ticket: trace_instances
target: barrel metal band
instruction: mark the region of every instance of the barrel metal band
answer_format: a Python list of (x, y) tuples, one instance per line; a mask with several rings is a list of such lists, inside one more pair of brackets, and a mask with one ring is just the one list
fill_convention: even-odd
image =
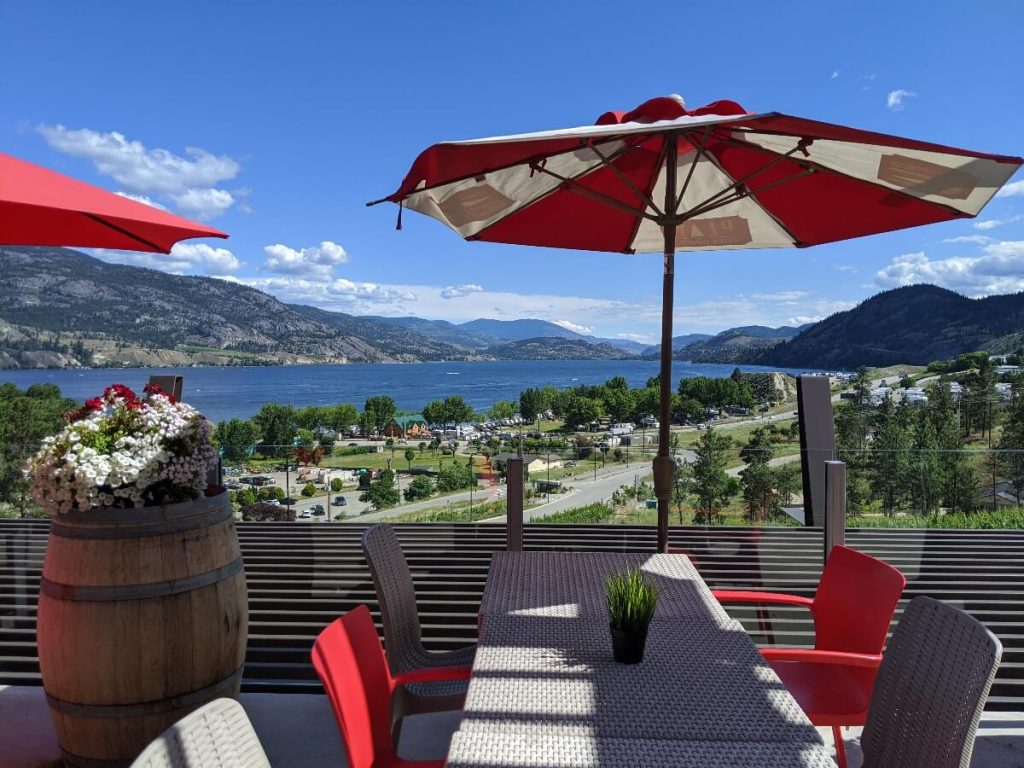
[(142, 524), (118, 526), (82, 526), (68, 525), (57, 519), (53, 520), (50, 529), (50, 534), (69, 539), (105, 540), (110, 539), (128, 539), (177, 533), (216, 525), (233, 518), (233, 510), (229, 504), (219, 508), (199, 514), (173, 519), (156, 521)]
[(90, 719), (133, 717), (149, 716), (191, 707), (225, 696), (233, 697), (240, 683), (244, 667), (244, 663), (229, 675), (204, 688), (184, 694), (151, 701), (129, 704), (101, 705), (70, 702), (47, 695), (47, 701), (52, 709), (71, 716)]
[(186, 578), (141, 584), (135, 584), (104, 586), (90, 586), (70, 585), (52, 581), (44, 577), (40, 581), (40, 592), (52, 598), (76, 602), (111, 602), (165, 597), (207, 587), (232, 577), (243, 570), (243, 559), (239, 557), (222, 567), (194, 575)]

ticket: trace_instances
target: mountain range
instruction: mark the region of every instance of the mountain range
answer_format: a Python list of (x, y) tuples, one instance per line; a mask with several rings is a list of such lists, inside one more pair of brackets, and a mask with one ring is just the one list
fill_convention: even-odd
[[(179, 276), (132, 266), (111, 264), (71, 249), (0, 247), (0, 368), (91, 366), (179, 366), (195, 364), (368, 363), (432, 360), (657, 358), (660, 348), (628, 340), (593, 337), (548, 321), (479, 319), (460, 324), (414, 317), (357, 316), (281, 301), (256, 289), (238, 283), (211, 278)], [(673, 338), (674, 359), (698, 362), (743, 363), (812, 368), (853, 368), (862, 364), (923, 363), (982, 348), (994, 353), (1017, 351), (1024, 342), (1024, 293), (973, 300), (936, 286), (918, 285), (880, 293), (854, 308), (809, 326), (741, 326), (714, 335), (690, 334)]]
[(973, 299), (933, 285), (914, 285), (882, 292), (866, 300), (852, 309), (835, 314), (803, 330), (797, 335), (754, 357), (750, 361), (766, 365), (852, 369), (860, 365), (925, 364), (934, 360), (949, 359), (961, 353), (982, 350), (995, 354), (1015, 353), (1024, 343), (1024, 292)]

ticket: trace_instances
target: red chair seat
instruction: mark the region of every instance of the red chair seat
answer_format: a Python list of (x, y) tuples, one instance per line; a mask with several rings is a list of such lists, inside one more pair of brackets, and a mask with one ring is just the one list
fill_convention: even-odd
[(874, 671), (834, 665), (794, 661), (769, 661), (771, 666), (814, 724), (820, 726), (843, 725), (862, 725), (866, 720)]

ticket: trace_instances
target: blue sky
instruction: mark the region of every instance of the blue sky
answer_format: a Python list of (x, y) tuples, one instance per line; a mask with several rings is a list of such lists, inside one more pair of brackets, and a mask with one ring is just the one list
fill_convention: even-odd
[[(413, 315), (444, 319), (540, 317), (600, 335), (655, 341), (660, 303), (660, 259), (467, 243), (432, 219), (410, 214), (396, 233), (394, 207), (363, 205), (394, 190), (418, 152), (432, 142), (588, 124), (607, 109), (630, 109), (650, 97), (680, 92), (691, 107), (727, 97), (754, 111), (777, 111), (993, 153), (1024, 154), (1024, 94), (1019, 45), (1024, 9), (1020, 2), (739, 3), (727, 9), (679, 3), (527, 2), (251, 3), (0, 2), (0, 150), (112, 189), (146, 199), (228, 231), (229, 241), (192, 241), (166, 256), (99, 252), (101, 258), (188, 274), (226, 275), (289, 300), (357, 314)], [(1024, 290), (1024, 183), (1021, 175), (973, 221), (959, 221), (809, 249), (681, 254), (677, 260), (676, 334), (754, 323), (776, 325), (820, 318), (898, 283), (933, 282), (975, 296)]]

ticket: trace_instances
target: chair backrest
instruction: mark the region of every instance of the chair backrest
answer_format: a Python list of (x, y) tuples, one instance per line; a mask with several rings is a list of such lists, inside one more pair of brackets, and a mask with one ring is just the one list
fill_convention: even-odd
[(396, 672), (402, 672), (417, 666), (416, 658), (423, 654), (422, 635), (412, 575), (393, 527), (387, 524), (378, 524), (368, 529), (363, 536), (363, 551), (371, 574), (379, 604), (384, 633), (384, 642), (391, 668)]
[(865, 768), (966, 768), (970, 763), (978, 724), (1002, 654), (1001, 642), (978, 621), (963, 611), (928, 597), (920, 596), (909, 603), (890, 641), (877, 676), (866, 723), (861, 740)]
[(883, 561), (844, 546), (835, 546), (831, 551), (823, 572), (814, 600), (815, 645), (816, 649), (872, 654), (878, 654), (882, 652), (894, 611), (907, 582), (902, 573)]
[(132, 764), (131, 768), (270, 768), (270, 763), (242, 706), (234, 699), (220, 698), (207, 704), (178, 721), (150, 743)]
[(390, 724), (390, 701), (393, 690), (393, 680), (370, 613), (366, 605), (360, 605), (333, 622), (319, 634), (312, 651), (312, 663), (323, 684), (338, 723), (347, 754), (349, 768), (370, 768), (375, 765), (389, 764), (395, 757)]

